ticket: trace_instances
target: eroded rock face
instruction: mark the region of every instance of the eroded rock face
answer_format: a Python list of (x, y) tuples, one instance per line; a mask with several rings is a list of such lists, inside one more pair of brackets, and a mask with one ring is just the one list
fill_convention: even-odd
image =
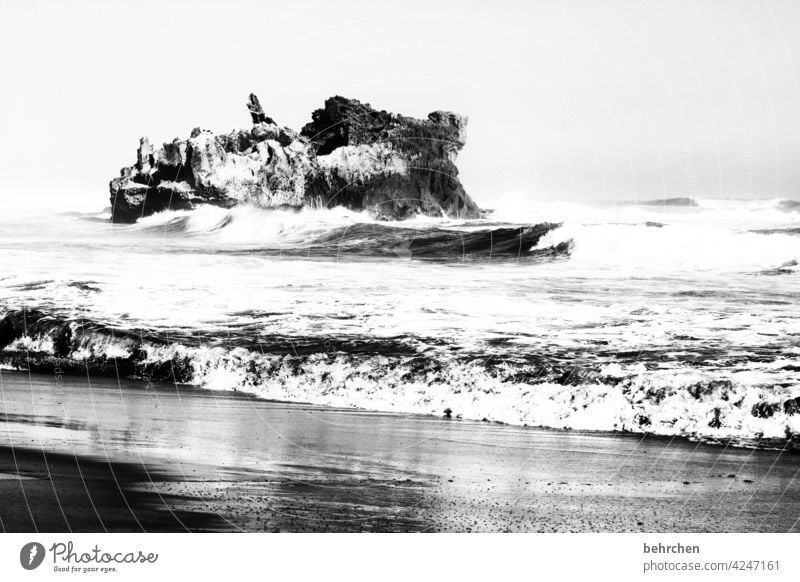
[(204, 204), (228, 207), (246, 203), (265, 208), (288, 208), (344, 206), (356, 210), (365, 210), (380, 218), (401, 219), (420, 214), (467, 218), (478, 217), (480, 210), (461, 185), (455, 163), (456, 154), (465, 144), (466, 118), (453, 113), (438, 111), (421, 120), (372, 109), (369, 105), (338, 96), (326, 100), (325, 107), (312, 113), (312, 121), (299, 133), (278, 125), (265, 114), (257, 97), (252, 93), (247, 104), (254, 127), (220, 135), (196, 128), (186, 140), (176, 139), (155, 149), (145, 137), (140, 140), (136, 164), (121, 170), (120, 176), (110, 182), (112, 218), (115, 222), (132, 222), (141, 217), (164, 210), (191, 209)]

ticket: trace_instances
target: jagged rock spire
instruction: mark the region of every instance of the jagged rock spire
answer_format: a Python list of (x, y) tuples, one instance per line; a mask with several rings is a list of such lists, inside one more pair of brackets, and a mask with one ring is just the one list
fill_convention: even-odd
[(274, 124), (274, 120), (267, 116), (265, 114), (258, 98), (254, 93), (250, 93), (247, 107), (250, 112), (253, 124), (265, 123)]

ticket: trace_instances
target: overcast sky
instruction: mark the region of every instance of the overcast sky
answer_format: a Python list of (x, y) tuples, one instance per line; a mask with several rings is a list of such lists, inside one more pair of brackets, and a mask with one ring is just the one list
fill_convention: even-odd
[(470, 116), (468, 142), (458, 162), (467, 191), (486, 206), (495, 196), (513, 193), (535, 199), (644, 199), (672, 196), (800, 197), (800, 3), (787, 0), (610, 0), (513, 2), (497, 1), (302, 2), (172, 1), (118, 3), (103, 1), (0, 1), (0, 130), (0, 196), (4, 208), (18, 203), (99, 208), (108, 204), (108, 181), (133, 160), (140, 134), (159, 142), (187, 136), (195, 125), (222, 132), (251, 123), (244, 104), (249, 91), (257, 92), (267, 113), (281, 124), (299, 129), (326, 97), (337, 94), (360, 99), (382, 109), (418, 116), (444, 108)]

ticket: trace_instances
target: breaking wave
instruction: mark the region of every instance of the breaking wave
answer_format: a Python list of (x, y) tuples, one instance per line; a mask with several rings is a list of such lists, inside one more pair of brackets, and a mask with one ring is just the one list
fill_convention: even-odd
[(253, 207), (238, 207), (230, 210), (213, 207), (205, 207), (192, 211), (171, 211), (150, 216), (127, 228), (133, 231), (174, 237), (182, 236), (219, 244), (221, 252), (239, 252), (322, 258), (351, 257), (394, 257), (433, 260), (508, 259), (525, 260), (554, 258), (567, 255), (571, 246), (568, 240), (543, 249), (539, 243), (543, 236), (560, 225), (549, 223), (518, 225), (507, 224), (495, 225), (479, 221), (461, 222), (424, 218), (400, 222), (384, 222), (373, 220), (366, 214), (341, 209), (292, 211), (258, 209)]
[[(709, 442), (727, 442), (747, 446), (800, 448), (800, 387), (795, 383), (775, 383), (775, 373), (800, 371), (800, 362), (787, 360), (779, 351), (763, 355), (764, 363), (757, 371), (751, 363), (730, 361), (709, 372), (698, 368), (696, 358), (686, 365), (664, 370), (653, 365), (666, 359), (664, 353), (617, 354), (610, 358), (583, 359), (565, 354), (491, 354), (485, 350), (468, 354), (429, 338), (347, 338), (330, 339), (270, 336), (221, 342), (212, 335), (123, 330), (103, 323), (69, 319), (34, 311), (9, 311), (0, 318), (0, 363), (4, 368), (61, 374), (88, 374), (137, 378), (147, 382), (187, 383), (211, 389), (241, 391), (260, 398), (394, 412), (441, 415), (448, 408), (456, 417), (553, 428), (616, 431), (682, 436)], [(706, 359), (725, 358), (724, 354), (707, 353)]]
[(578, 224), (565, 225), (550, 232), (539, 241), (543, 248), (552, 248), (567, 242), (572, 246), (571, 263), (574, 268), (595, 269), (621, 269), (630, 273), (666, 273), (699, 271), (742, 272), (758, 273), (769, 269), (794, 267), (800, 259), (800, 240), (793, 229), (778, 229), (765, 232), (734, 231), (721, 227), (676, 223), (655, 225), (643, 223), (635, 225), (606, 224), (589, 226)]

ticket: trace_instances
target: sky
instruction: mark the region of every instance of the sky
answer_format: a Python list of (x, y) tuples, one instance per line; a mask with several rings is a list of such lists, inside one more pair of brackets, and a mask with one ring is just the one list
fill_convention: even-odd
[(484, 206), (501, 196), (521, 196), (531, 200), (595, 200), (648, 199), (678, 196), (800, 198), (800, 3), (788, 0), (642, 0), (438, 1), (181, 1), (0, 1), (0, 200), (2, 208), (25, 207), (100, 209), (108, 204), (108, 181), (133, 162), (140, 135), (161, 142), (187, 136), (194, 126), (222, 132), (251, 124), (244, 102), (251, 91), (257, 93), (268, 116), (298, 130), (327, 97), (338, 94), (368, 102), (377, 108), (422, 117), (432, 110), (451, 110), (469, 116), (468, 140), (458, 162), (464, 187)]

